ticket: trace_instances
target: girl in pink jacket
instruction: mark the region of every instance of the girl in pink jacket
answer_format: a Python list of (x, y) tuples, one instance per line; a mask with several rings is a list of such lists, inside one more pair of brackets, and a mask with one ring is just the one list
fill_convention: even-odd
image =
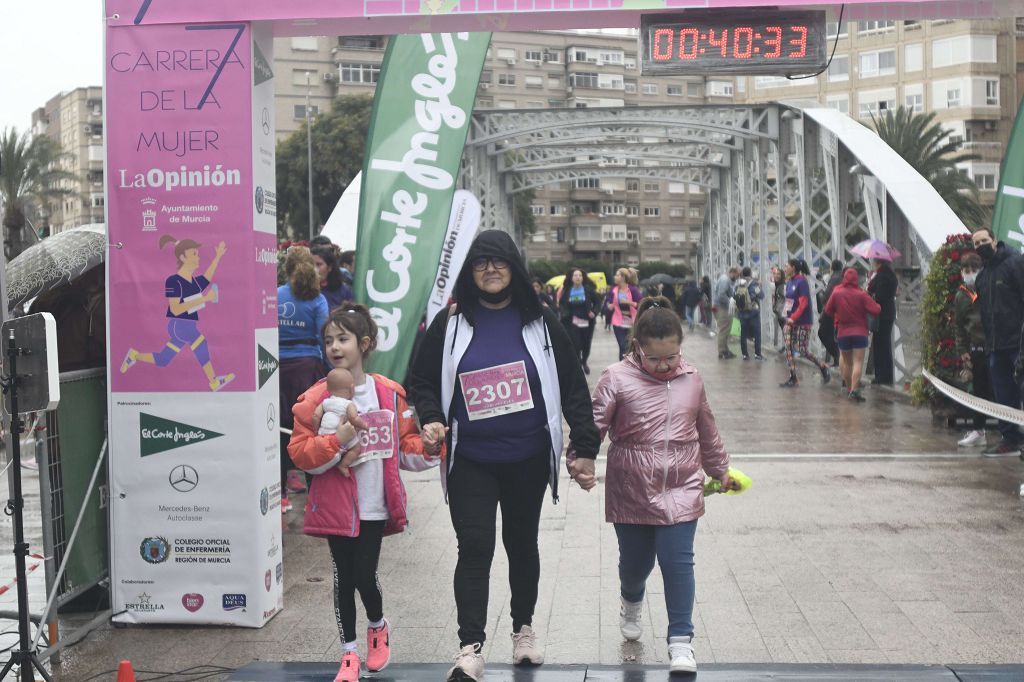
[(657, 559), (662, 572), (669, 623), (667, 632), (671, 672), (696, 672), (692, 643), (694, 591), (693, 544), (698, 518), (704, 514), (703, 489), (705, 472), (721, 481), (724, 489), (734, 487), (728, 475), (729, 458), (719, 434), (699, 373), (681, 358), (682, 324), (667, 298), (657, 297), (641, 301), (626, 357), (604, 371), (593, 394), (594, 417), (602, 437), (607, 432), (610, 442), (607, 454), (606, 520), (614, 524), (618, 539), (621, 602), (620, 627), (623, 637), (632, 641), (642, 637), (640, 619), (646, 581)]

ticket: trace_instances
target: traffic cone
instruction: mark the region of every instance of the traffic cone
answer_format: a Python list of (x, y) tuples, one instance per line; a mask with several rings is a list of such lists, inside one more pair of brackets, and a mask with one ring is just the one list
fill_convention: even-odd
[(136, 678), (131, 664), (129, 660), (120, 660), (116, 682), (136, 682)]

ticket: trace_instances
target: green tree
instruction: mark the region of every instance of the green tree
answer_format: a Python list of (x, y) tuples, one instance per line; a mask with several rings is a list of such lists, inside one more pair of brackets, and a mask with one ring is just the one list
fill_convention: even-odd
[(950, 131), (942, 128), (935, 120), (935, 113), (917, 114), (904, 106), (894, 110), (887, 110), (883, 116), (872, 115), (872, 126), (881, 139), (885, 142), (931, 183), (935, 190), (969, 228), (987, 226), (990, 220), (989, 211), (979, 202), (977, 186), (972, 179), (958, 171), (956, 164), (980, 159), (977, 155), (959, 152), (959, 143), (950, 139)]
[(45, 135), (31, 136), (27, 131), (19, 135), (14, 127), (0, 131), (0, 198), (3, 204), (3, 214), (2, 218), (4, 247), (7, 258), (12, 259), (22, 252), (34, 241), (26, 238), (27, 215), (30, 211), (43, 209), (47, 202), (74, 193), (74, 190), (57, 186), (61, 181), (77, 179), (75, 175), (59, 168), (58, 164), (64, 154), (58, 143)]
[(536, 230), (536, 224), (535, 217), (532, 211), (532, 204), (535, 198), (536, 193), (535, 189), (524, 190), (513, 195), (514, 222), (518, 229), (518, 235), (525, 239), (534, 234)]
[[(335, 207), (341, 195), (354, 177), (362, 169), (373, 99), (368, 95), (350, 95), (337, 97), (332, 104), (331, 110), (313, 120), (311, 132), (314, 183), (313, 192), (314, 225), (318, 227), (324, 223)], [(308, 238), (309, 223), (307, 171), (307, 134), (304, 122), (302, 128), (277, 144), (276, 157), (278, 216), (278, 238)]]

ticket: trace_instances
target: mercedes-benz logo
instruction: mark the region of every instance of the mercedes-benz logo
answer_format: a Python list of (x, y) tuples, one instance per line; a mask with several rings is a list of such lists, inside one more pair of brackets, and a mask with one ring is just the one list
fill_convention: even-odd
[(268, 108), (264, 107), (262, 111), (262, 128), (265, 135), (269, 135), (271, 131), (270, 118), (270, 114)]
[(172, 488), (179, 492), (190, 492), (198, 485), (199, 479), (196, 469), (188, 465), (178, 465), (172, 469), (169, 475), (169, 482)]
[(273, 431), (276, 426), (276, 410), (274, 404), (270, 403), (268, 406), (267, 415), (267, 425), (268, 431)]

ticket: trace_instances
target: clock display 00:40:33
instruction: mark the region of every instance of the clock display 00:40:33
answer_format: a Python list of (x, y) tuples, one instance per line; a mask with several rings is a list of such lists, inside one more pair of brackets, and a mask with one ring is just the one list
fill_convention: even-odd
[(748, 26), (738, 26), (720, 29), (710, 28), (703, 30), (694, 26), (678, 28), (659, 28), (654, 31), (651, 42), (651, 58), (654, 63), (681, 60), (697, 60), (700, 55), (711, 54), (724, 58), (741, 59), (759, 58), (766, 59), (804, 59), (807, 55), (808, 26), (804, 25), (786, 26), (769, 25), (760, 27)]
[(692, 10), (681, 14), (650, 14), (641, 16), (641, 63), (643, 75), (704, 75), (717, 73), (789, 75), (814, 72), (826, 62), (826, 35), (825, 12), (817, 10), (760, 11), (754, 14), (749, 10), (714, 11)]

